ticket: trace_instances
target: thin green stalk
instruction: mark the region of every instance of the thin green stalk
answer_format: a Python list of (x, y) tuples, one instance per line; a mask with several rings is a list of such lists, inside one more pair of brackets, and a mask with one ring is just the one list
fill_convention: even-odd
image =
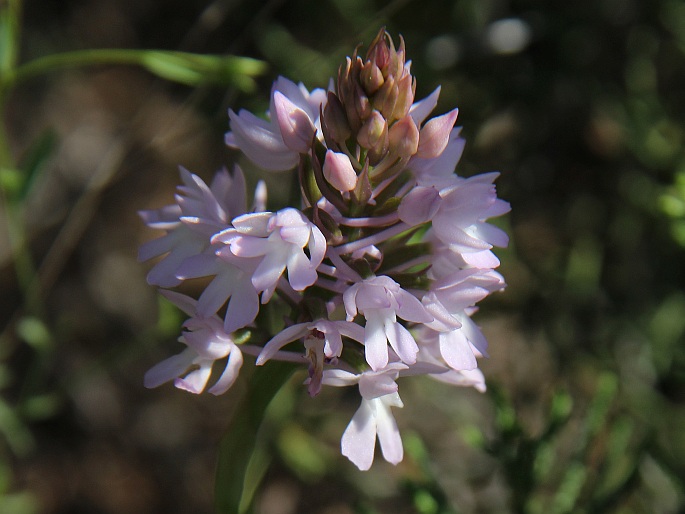
[(102, 65), (130, 65), (139, 66), (162, 78), (193, 86), (205, 83), (232, 84), (243, 90), (249, 91), (255, 87), (253, 77), (264, 73), (266, 66), (264, 62), (244, 57), (196, 54), (172, 51), (128, 49), (88, 49), (59, 53), (40, 57), (21, 65), (7, 74), (0, 82), (0, 93), (27, 79), (53, 72), (72, 68)]
[(13, 71), (17, 64), (19, 52), (20, 24), (22, 8), (22, 0), (0, 0), (0, 77), (5, 76)]

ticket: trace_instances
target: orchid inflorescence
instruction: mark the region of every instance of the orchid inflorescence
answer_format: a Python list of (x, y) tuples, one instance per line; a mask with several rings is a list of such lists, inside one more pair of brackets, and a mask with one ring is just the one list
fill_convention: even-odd
[[(296, 173), (301, 194), (300, 204), (272, 212), (266, 210), (266, 187), (260, 182), (248, 208), (245, 179), (240, 167), (217, 172), (210, 185), (183, 168), (175, 204), (140, 213), (146, 224), (166, 234), (141, 246), (141, 260), (161, 257), (148, 274), (148, 282), (161, 288), (161, 293), (189, 316), (179, 340), (187, 348), (150, 369), (145, 376), (145, 387), (155, 387), (173, 379), (175, 387), (199, 394), (208, 387), (212, 370), (223, 365), (223, 371), (207, 390), (213, 394), (223, 394), (235, 382), (246, 355), (256, 357), (257, 367), (272, 359), (308, 365), (307, 389), (313, 397), (325, 386), (358, 386), (362, 404), (342, 435), (341, 452), (363, 471), (371, 467), (377, 437), (385, 460), (395, 464), (403, 459), (403, 445), (390, 407), (403, 407), (396, 380), (407, 375), (427, 375), (444, 383), (486, 389), (476, 359), (486, 355), (487, 341), (471, 318), (477, 302), (506, 286), (491, 248), (507, 246), (507, 234), (485, 221), (510, 211), (508, 203), (496, 197), (494, 172), (465, 178), (454, 173), (465, 143), (455, 122), (458, 109), (427, 119), (437, 104), (440, 88), (421, 101), (414, 101), (416, 84), (401, 40), (397, 49), (387, 31), (381, 29), (365, 55), (348, 57), (328, 89), (309, 90), (280, 76), (273, 85), (269, 112), (265, 120), (243, 110), (229, 113), (231, 129), (225, 141), (259, 167), (275, 173)], [(276, 301), (288, 309), (284, 328), (272, 334), (257, 319), (263, 305)], [(172, 290), (184, 281), (204, 277), (211, 279), (197, 299)]]

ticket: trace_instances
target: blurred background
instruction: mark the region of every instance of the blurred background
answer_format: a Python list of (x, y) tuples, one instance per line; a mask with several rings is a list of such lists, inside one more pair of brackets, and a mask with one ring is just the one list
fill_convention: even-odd
[[(399, 382), (405, 408), (395, 411), (408, 455), (396, 468), (377, 458), (372, 470), (363, 474), (339, 454), (339, 439), (359, 400), (353, 395), (329, 390), (310, 400), (295, 376), (269, 412), (262, 440), (271, 465), (255, 498), (255, 513), (685, 513), (685, 92), (685, 4), (678, 0), (582, 0), (575, 2), (522, 0), (273, 0), (24, 0), (19, 62), (58, 52), (96, 48), (139, 48), (250, 56), (269, 64), (254, 90), (173, 84), (132, 66), (103, 66), (63, 70), (22, 82), (5, 100), (4, 125), (12, 158), (33, 174), (16, 193), (6, 172), (0, 218), (0, 512), (11, 514), (213, 513), (214, 477), (218, 444), (244, 391), (249, 372), (224, 397), (194, 396), (166, 386), (146, 391), (141, 380), (148, 367), (181, 350), (176, 340), (182, 319), (144, 280), (150, 265), (136, 262), (139, 243), (158, 236), (141, 224), (136, 211), (171, 204), (180, 164), (208, 180), (216, 169), (237, 159), (223, 144), (228, 108), (265, 112), (272, 80), (281, 74), (312, 88), (325, 86), (358, 43), (368, 44), (381, 26), (405, 40), (420, 99), (442, 85), (438, 114), (457, 106), (467, 148), (457, 171), (464, 176), (499, 169), (498, 193), (512, 204), (512, 213), (496, 221), (511, 234), (511, 247), (498, 253), (509, 288), (483, 302), (475, 318), (490, 340), (491, 358), (481, 363), (490, 389), (483, 394), (422, 379)], [(278, 185), (272, 184), (270, 202), (279, 204)], [(250, 185), (260, 177), (250, 170)]]

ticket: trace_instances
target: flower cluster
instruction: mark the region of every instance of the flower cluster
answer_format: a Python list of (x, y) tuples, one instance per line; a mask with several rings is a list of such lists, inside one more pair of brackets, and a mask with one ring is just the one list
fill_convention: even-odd
[[(505, 286), (492, 248), (507, 246), (507, 234), (486, 221), (509, 211), (509, 203), (497, 198), (493, 172), (464, 179), (454, 172), (465, 144), (455, 122), (457, 109), (429, 119), (438, 101), (439, 88), (423, 100), (414, 101), (416, 84), (405, 56), (404, 41), (396, 48), (390, 36), (382, 29), (363, 58), (356, 53), (346, 59), (328, 90), (309, 90), (282, 77), (275, 81), (266, 120), (245, 111), (229, 111), (230, 128), (225, 141), (262, 169), (278, 173), (297, 173), (302, 203), (273, 212), (266, 210), (266, 188), (259, 183), (251, 208), (247, 208), (245, 179), (239, 167), (218, 172), (209, 186), (185, 169), (174, 205), (141, 213), (146, 224), (166, 234), (140, 247), (141, 260), (160, 257), (147, 279), (189, 316), (179, 340), (187, 348), (147, 372), (144, 385), (151, 388), (171, 380), (179, 388), (198, 394), (208, 387), (213, 370), (224, 368), (220, 376), (211, 380), (209, 393), (222, 394), (234, 383), (246, 355), (256, 357), (256, 366), (275, 358), (308, 366), (307, 392), (315, 397), (323, 386), (358, 386), (362, 403), (342, 436), (341, 452), (363, 471), (372, 465), (377, 438), (384, 458), (395, 465), (403, 458), (403, 446), (391, 408), (404, 406), (398, 393), (398, 377), (424, 374), (446, 383), (484, 390), (484, 379), (476, 360), (487, 355), (487, 341), (471, 317), (477, 302)], [(289, 309), (285, 327), (273, 334), (256, 322), (260, 309), (269, 302), (278, 302)], [(207, 285), (197, 299), (170, 290), (186, 280), (208, 276)]]

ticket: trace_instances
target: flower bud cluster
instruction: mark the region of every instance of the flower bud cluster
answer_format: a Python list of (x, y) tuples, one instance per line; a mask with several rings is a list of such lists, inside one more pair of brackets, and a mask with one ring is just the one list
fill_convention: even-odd
[[(246, 355), (255, 357), (257, 366), (274, 359), (300, 363), (308, 368), (307, 390), (314, 397), (326, 386), (358, 386), (362, 404), (342, 436), (341, 452), (362, 470), (371, 467), (377, 438), (384, 458), (394, 464), (402, 460), (404, 448), (390, 407), (402, 407), (397, 381), (402, 376), (422, 374), (450, 384), (486, 389), (476, 361), (487, 354), (487, 342), (472, 317), (478, 301), (506, 286), (491, 248), (507, 246), (507, 234), (486, 221), (509, 211), (509, 203), (497, 198), (494, 183), (497, 172), (465, 178), (454, 173), (465, 144), (455, 122), (458, 110), (428, 119), (438, 100), (439, 88), (423, 100), (415, 101), (416, 82), (405, 59), (404, 40), (397, 49), (385, 30), (380, 31), (362, 59), (356, 52), (346, 60), (329, 89), (309, 90), (282, 77), (273, 84), (269, 114), (265, 120), (245, 111), (229, 112), (231, 130), (225, 141), (268, 172), (297, 173), (301, 194), (300, 204), (267, 211), (265, 185), (259, 184), (248, 209), (244, 176), (239, 167), (218, 172), (210, 185), (184, 169), (175, 204), (141, 214), (146, 224), (166, 234), (141, 246), (140, 259), (160, 258), (149, 273), (147, 280), (189, 316), (179, 340), (187, 348), (147, 372), (145, 385), (152, 388), (169, 381), (188, 392), (222, 394), (234, 383)], [(275, 332), (257, 321), (264, 304), (278, 302), (286, 314), (285, 326)], [(207, 285), (196, 299), (171, 290), (184, 281), (207, 276)], [(222, 364), (224, 370), (217, 379), (210, 377)]]

